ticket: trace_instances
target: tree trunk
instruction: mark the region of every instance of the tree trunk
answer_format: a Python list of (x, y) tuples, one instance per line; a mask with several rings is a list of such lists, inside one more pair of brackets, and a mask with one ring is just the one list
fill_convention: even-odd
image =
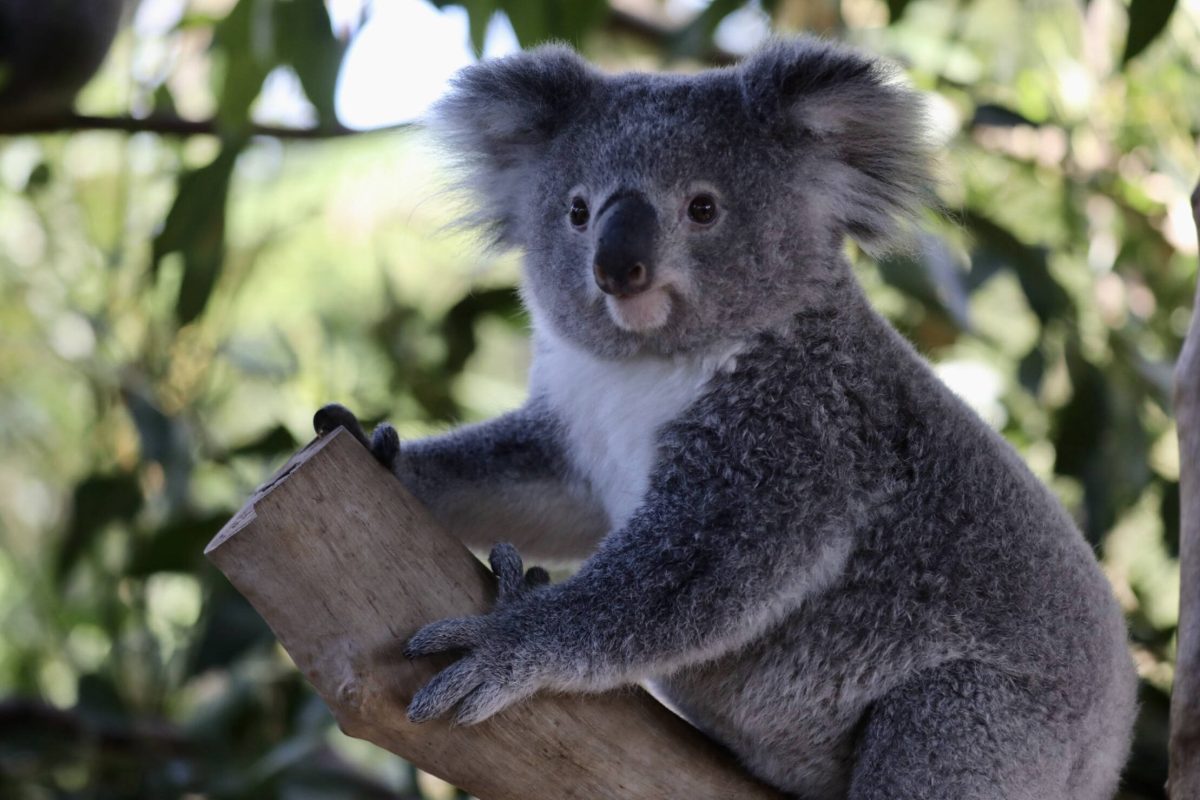
[[(1177, 641), (1177, 657), (1170, 715), (1170, 764), (1168, 793), (1172, 800), (1197, 800), (1200, 796), (1200, 484), (1200, 314), (1200, 281), (1191, 320), (1175, 372), (1175, 404), (1179, 441), (1181, 517), (1180, 532), (1180, 605)], [(1193, 218), (1200, 238), (1200, 185), (1192, 195)]]
[(415, 691), (449, 661), (409, 661), (400, 653), (403, 642), (423, 625), (441, 618), (486, 612), (495, 596), (493, 576), (466, 548), (443, 531), (402, 487), (353, 437), (340, 428), (308, 446), (256, 494), (210, 543), (205, 553), (262, 614), (296, 664), (321, 695), (346, 734), (371, 741), (484, 800), (561, 800), (565, 798), (659, 798), (781, 800), (781, 795), (744, 775), (729, 755), (637, 688), (597, 695), (538, 695), (474, 727), (453, 727), (443, 720), (417, 725), (408, 722), (404, 710)]

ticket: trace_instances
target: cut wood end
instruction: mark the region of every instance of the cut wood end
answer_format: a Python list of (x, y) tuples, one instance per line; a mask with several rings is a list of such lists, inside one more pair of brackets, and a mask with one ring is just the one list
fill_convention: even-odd
[(294, 455), (277, 471), (270, 478), (257, 488), (240, 511), (217, 533), (204, 549), (205, 557), (209, 556), (223, 544), (254, 521), (257, 515), (255, 506), (257, 502), (270, 493), (276, 486), (327, 445), (341, 435), (350, 435), (341, 426), (324, 435), (316, 437)]
[(213, 538), (204, 549), (204, 556), (208, 556), (226, 541), (252, 522), (257, 515), (253, 502), (250, 502), (229, 520)]

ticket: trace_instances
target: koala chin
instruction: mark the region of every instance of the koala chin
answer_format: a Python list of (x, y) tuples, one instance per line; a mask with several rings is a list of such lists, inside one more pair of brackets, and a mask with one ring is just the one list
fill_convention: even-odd
[[(492, 613), (428, 625), (407, 644), (411, 658), (452, 650), (461, 656), (420, 691), (407, 711), (414, 722), (444, 716), (473, 724), (542, 690), (593, 692), (648, 681), (689, 719), (734, 751), (750, 771), (789, 794), (813, 800), (1099, 800), (1112, 797), (1130, 742), (1137, 687), (1122, 616), (1091, 550), (1064, 509), (1008, 444), (940, 383), (918, 353), (871, 308), (842, 253), (846, 236), (877, 252), (901, 234), (931, 194), (920, 99), (883, 63), (827, 41), (775, 40), (737, 66), (688, 75), (602, 74), (565, 47), (546, 47), (466, 68), (437, 107), (432, 126), (458, 163), (473, 218), (495, 243), (524, 253), (522, 295), (533, 320), (534, 359), (526, 404), (496, 419), (402, 446), (387, 427), (375, 433), (374, 450), (451, 531), (473, 546), (490, 547), (502, 592)], [(529, 558), (583, 561), (572, 577), (550, 586), (540, 568), (524, 573), (518, 550)]]
[(648, 333), (663, 327), (669, 319), (673, 302), (670, 294), (663, 287), (654, 287), (635, 296), (623, 298), (610, 295), (605, 301), (607, 309), (614, 323), (623, 330), (634, 333)]

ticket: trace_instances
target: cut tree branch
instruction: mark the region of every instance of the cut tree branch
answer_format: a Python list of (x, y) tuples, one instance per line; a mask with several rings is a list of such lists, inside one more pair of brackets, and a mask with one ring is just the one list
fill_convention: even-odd
[[(1200, 281), (1198, 281), (1191, 320), (1175, 372), (1175, 405), (1179, 442), (1181, 518), (1180, 527), (1180, 604), (1177, 640), (1177, 657), (1170, 713), (1170, 759), (1168, 793), (1172, 800), (1194, 800), (1200, 797), (1200, 481), (1200, 331)], [(1194, 222), (1200, 239), (1200, 184), (1191, 197)]]
[[(89, 130), (105, 130), (138, 133), (146, 132), (171, 136), (220, 135), (228, 133), (215, 119), (190, 120), (171, 115), (154, 115), (146, 117), (118, 116), (95, 116), (66, 112), (49, 116), (0, 118), (0, 136), (56, 133)], [(250, 125), (246, 132), (249, 136), (264, 136), (293, 140), (317, 140), (378, 132), (404, 130), (413, 127), (409, 122), (375, 129), (360, 130), (339, 126), (296, 128), (266, 125)]]
[(349, 434), (340, 428), (301, 451), (212, 541), (205, 552), (257, 609), (349, 735), (367, 739), (484, 800), (560, 800), (570, 798), (783, 800), (781, 795), (746, 776), (728, 754), (638, 688), (596, 695), (540, 694), (474, 727), (455, 727), (442, 720), (414, 726), (404, 712), (414, 692), (449, 661), (409, 661), (402, 656), (402, 643), (424, 624), (446, 617), (485, 613), (495, 597), (493, 576), (464, 546), (444, 532), (390, 474)]

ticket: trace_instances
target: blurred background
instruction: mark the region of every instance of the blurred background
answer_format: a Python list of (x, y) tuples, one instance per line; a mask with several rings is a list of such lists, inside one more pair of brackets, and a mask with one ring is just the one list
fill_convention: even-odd
[(370, 420), (389, 418), (410, 438), (519, 405), (528, 357), (527, 321), (514, 294), (517, 258), (486, 253), (469, 235), (447, 231), (453, 209), (438, 158), (416, 121), (457, 67), (553, 38), (570, 41), (606, 69), (690, 70), (733, 62), (772, 32), (817, 31), (897, 60), (929, 98), (942, 156), (942, 202), (912, 255), (876, 262), (851, 252), (874, 303), (935, 363), (940, 376), (1010, 440), (1074, 513), (1126, 609), (1142, 684), (1142, 711), (1122, 798), (1161, 798), (1178, 597), (1178, 454), (1170, 405), (1171, 368), (1189, 319), (1198, 250), (1186, 197), (1200, 172), (1200, 0), (573, 0), (142, 0), (0, 0), (0, 798), (451, 798), (456, 791), (375, 748), (342, 736), (255, 613), (201, 557), (202, 547), (264, 477), (310, 436), (312, 411), (335, 398)]

